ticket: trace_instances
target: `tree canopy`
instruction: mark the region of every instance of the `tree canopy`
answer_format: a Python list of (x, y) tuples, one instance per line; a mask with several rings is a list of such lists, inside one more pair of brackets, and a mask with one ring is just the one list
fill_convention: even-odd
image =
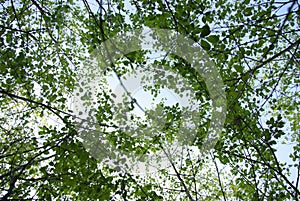
[[(300, 128), (299, 99), (300, 68), (299, 64), (300, 26), (300, 3), (295, 0), (284, 1), (276, 0), (245, 0), (237, 1), (213, 0), (209, 1), (197, 0), (140, 1), (66, 0), (1, 0), (0, 5), (0, 138), (0, 200), (18, 199), (57, 200), (300, 200)], [(122, 37), (129, 32), (147, 27), (154, 30), (170, 30), (193, 41), (193, 45), (203, 50), (217, 73), (208, 74), (215, 79), (210, 80), (194, 68), (188, 59), (166, 51), (158, 57), (137, 44), (139, 50), (128, 52), (130, 39)], [(144, 87), (155, 96), (167, 85), (184, 98), (187, 90), (199, 106), (185, 112), (179, 104), (169, 105), (162, 101), (152, 110), (143, 110), (147, 117), (143, 119), (129, 112), (139, 107), (138, 101), (127, 93), (123, 103), (115, 102), (116, 94), (108, 88), (109, 82), (106, 76), (114, 73), (120, 81), (132, 72), (140, 72), (144, 83), (148, 83), (151, 76), (159, 76), (158, 81)], [(166, 143), (173, 144), (178, 137), (188, 145), (183, 153), (177, 151), (178, 157), (163, 159), (169, 161), (169, 167), (155, 167), (155, 171), (148, 174), (135, 174), (129, 171), (121, 171), (115, 166), (100, 160), (94, 155), (107, 154), (105, 148), (92, 153), (83, 141), (84, 131), (96, 145), (101, 138), (93, 133), (94, 128), (101, 131), (107, 143), (116, 148), (112, 153), (121, 152), (142, 156), (152, 153), (167, 152)], [(222, 92), (226, 108), (215, 115), (225, 118), (216, 143), (204, 154), (197, 154), (195, 149), (204, 150), (209, 128), (214, 123), (210, 117), (214, 115), (214, 101), (209, 83), (215, 84), (218, 79), (222, 80)], [(92, 127), (78, 126), (78, 121), (86, 117), (76, 114), (74, 95), (80, 87), (96, 79), (95, 100), (87, 101), (90, 94), (86, 93), (81, 98), (83, 106), (92, 110), (88, 117), (94, 119)], [(94, 52), (110, 56), (121, 52), (116, 60), (104, 63)], [(105, 42), (117, 37), (122, 45), (124, 54), (113, 43), (109, 52)], [(194, 137), (188, 142), (180, 137), (180, 132)], [(167, 43), (174, 39), (158, 34)], [(193, 122), (193, 128), (182, 129)], [(82, 75), (90, 70), (88, 79)], [(90, 68), (96, 59), (98, 64)]]

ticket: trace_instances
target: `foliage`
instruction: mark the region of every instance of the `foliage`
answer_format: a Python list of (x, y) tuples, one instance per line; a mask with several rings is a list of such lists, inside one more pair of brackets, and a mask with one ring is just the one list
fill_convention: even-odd
[[(16, 199), (67, 200), (300, 200), (300, 159), (299, 84), (300, 6), (298, 1), (253, 0), (231, 1), (220, 0), (204, 1), (200, 0), (140, 1), (135, 0), (125, 1), (93, 1), (8, 0), (1, 1), (0, 18), (0, 161), (0, 196), (2, 200)], [(205, 50), (213, 60), (221, 75), (225, 86), (227, 102), (227, 115), (224, 128), (216, 147), (205, 157), (198, 157), (189, 149), (179, 162), (170, 168), (158, 169), (157, 174), (147, 175), (134, 175), (128, 172), (121, 173), (93, 158), (83, 145), (74, 123), (76, 118), (70, 106), (79, 70), (83, 68), (87, 57), (106, 40), (114, 36), (145, 26), (152, 28), (171, 29), (192, 39)], [(208, 92), (203, 79), (185, 60), (169, 54), (167, 60), (154, 60), (155, 64), (171, 70), (188, 81), (201, 105), (199, 111), (200, 117), (196, 138), (194, 146), (202, 147), (201, 141), (206, 135), (210, 105)], [(99, 125), (104, 131), (115, 130), (110, 142), (133, 152), (150, 151), (155, 152), (160, 146), (159, 142), (149, 139), (144, 147), (138, 146), (140, 139), (128, 138), (111, 119), (118, 119), (114, 110), (111, 92), (105, 91), (105, 81), (102, 82), (103, 91), (98, 94), (99, 101), (95, 106)], [(148, 62), (147, 51), (129, 53), (117, 61), (115, 65), (106, 67), (106, 74), (116, 72), (120, 77), (128, 71), (135, 69), (146, 71), (143, 67)], [(164, 114), (168, 125), (162, 130), (166, 140), (172, 141), (176, 129), (181, 122), (182, 111), (175, 107), (168, 107), (163, 105), (160, 114)], [(283, 147), (282, 143), (287, 144), (290, 151), (286, 155), (286, 162), (278, 157)], [(142, 127), (148, 125), (134, 116), (130, 121)], [(164, 85), (162, 84), (149, 88), (155, 94)], [(126, 109), (133, 110), (134, 102), (129, 102)]]

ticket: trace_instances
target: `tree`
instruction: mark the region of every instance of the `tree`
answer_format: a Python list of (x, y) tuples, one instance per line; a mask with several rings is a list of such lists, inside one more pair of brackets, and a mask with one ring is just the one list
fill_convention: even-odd
[[(9, 0), (1, 2), (0, 99), (0, 195), (2, 200), (16, 199), (115, 200), (300, 200), (299, 182), (300, 178), (299, 92), (299, 22), (299, 1), (225, 1), (221, 0), (205, 1), (192, 0), (188, 1), (116, 1), (65, 1)], [(187, 148), (179, 161), (170, 160), (170, 168), (157, 169), (157, 175), (135, 175), (129, 172), (120, 171), (96, 159), (86, 147), (76, 124), (78, 118), (70, 106), (81, 72), (89, 56), (106, 41), (117, 35), (121, 35), (131, 30), (136, 30), (144, 26), (159, 29), (172, 30), (191, 39), (209, 55), (223, 80), (227, 109), (224, 127), (216, 145), (203, 158)], [(124, 122), (115, 110), (113, 92), (105, 90), (107, 83), (103, 79), (99, 86), (96, 103), (92, 105), (98, 129), (107, 133), (108, 142), (128, 153), (145, 153), (168, 150), (161, 142), (173, 143), (179, 128), (187, 118), (180, 108), (162, 103), (155, 110), (144, 111), (155, 117), (162, 117), (158, 135), (151, 124), (147, 124), (151, 119), (142, 120), (135, 116), (128, 121), (144, 131), (149, 131), (151, 138), (143, 139), (129, 136), (121, 127)], [(176, 87), (178, 83), (173, 83), (161, 72), (170, 71), (186, 80), (201, 107), (197, 111), (194, 146), (201, 149), (210, 123), (211, 98), (205, 78), (192, 68), (190, 63), (185, 59), (173, 54), (165, 54), (162, 59), (149, 59), (149, 50), (129, 52), (109, 66), (105, 66), (105, 74), (116, 73), (120, 79), (127, 73), (134, 71), (148, 72), (145, 66), (153, 64), (161, 67), (159, 84), (148, 88), (155, 95), (166, 84)], [(290, 163), (279, 160), (278, 154), (282, 143), (286, 143), (291, 150), (288, 156)], [(128, 101), (119, 111), (128, 112), (137, 107), (136, 101), (130, 95)]]

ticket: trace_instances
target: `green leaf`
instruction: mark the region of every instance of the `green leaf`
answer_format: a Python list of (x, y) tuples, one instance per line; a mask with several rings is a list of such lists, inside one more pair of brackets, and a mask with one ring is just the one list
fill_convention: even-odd
[(210, 34), (211, 30), (210, 32), (210, 28), (206, 23), (206, 25), (202, 27), (202, 30), (200, 35), (202, 38)]
[(207, 37), (207, 40), (213, 44), (217, 44), (219, 41), (219, 37), (215, 35), (211, 35)]
[(202, 38), (200, 43), (203, 49), (207, 51), (209, 51), (211, 48), (210, 44), (204, 39), (203, 40)]
[(252, 9), (253, 8), (250, 7), (246, 8), (244, 12), (245, 16), (249, 16), (252, 15)]

